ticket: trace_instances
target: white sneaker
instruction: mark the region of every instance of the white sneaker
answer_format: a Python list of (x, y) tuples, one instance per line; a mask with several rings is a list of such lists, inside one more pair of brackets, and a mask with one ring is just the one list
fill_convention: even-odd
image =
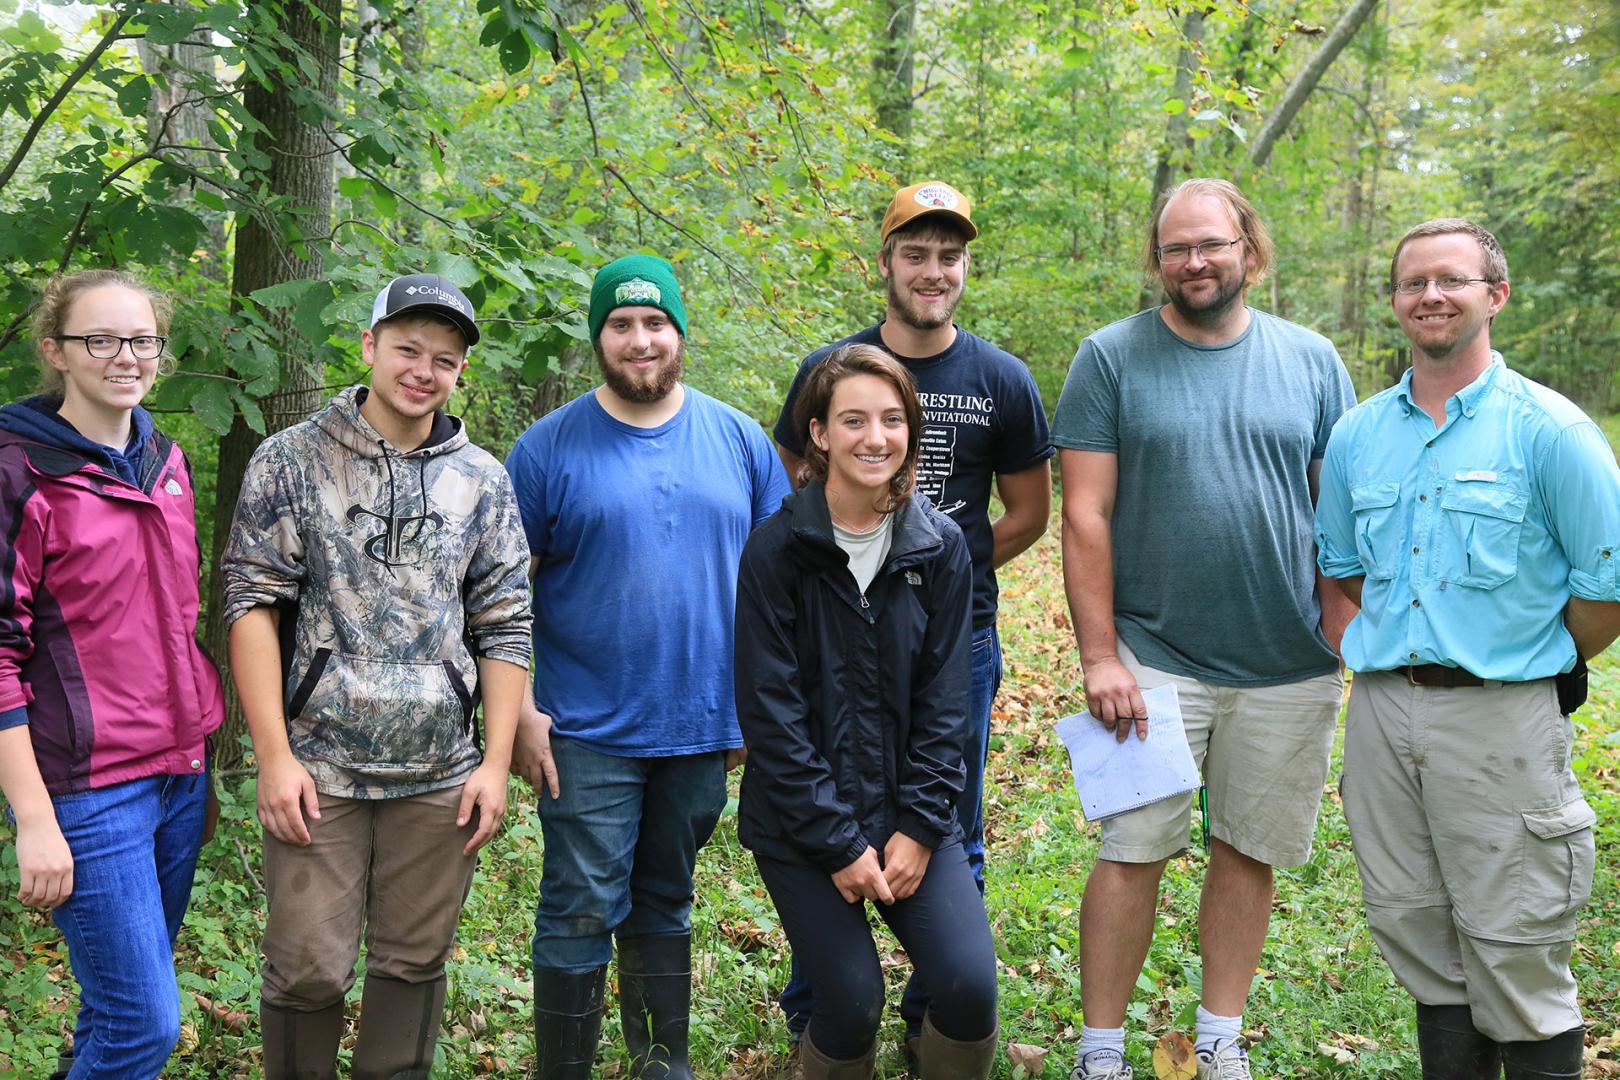
[(1123, 1055), (1113, 1050), (1095, 1050), (1080, 1058), (1070, 1075), (1070, 1080), (1133, 1080), (1133, 1068), (1124, 1062)]
[(1231, 1039), (1217, 1041), (1212, 1051), (1197, 1051), (1197, 1080), (1253, 1080), (1245, 1050), (1239, 1041)]

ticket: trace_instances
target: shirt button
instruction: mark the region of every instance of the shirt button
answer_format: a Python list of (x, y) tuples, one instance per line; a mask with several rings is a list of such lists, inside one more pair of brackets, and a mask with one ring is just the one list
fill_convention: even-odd
[(190, 767), (194, 770), (200, 770), (203, 766), (202, 760), (194, 759), (190, 763)]
[(1438, 494), (1442, 492), (1442, 488), (1438, 485), (1435, 489), (1435, 493)]
[(1601, 557), (1606, 559), (1611, 557), (1611, 549), (1604, 549), (1601, 554)]
[(1421, 502), (1427, 502), (1427, 494), (1423, 494), (1419, 497)]
[(1409, 653), (1409, 659), (1414, 660), (1418, 659), (1418, 653), (1414, 651)]
[(1412, 607), (1420, 607), (1421, 605), (1420, 600), (1414, 598), (1412, 601)]
[(1415, 546), (1411, 549), (1413, 554), (1419, 554), (1420, 550), (1419, 546)]

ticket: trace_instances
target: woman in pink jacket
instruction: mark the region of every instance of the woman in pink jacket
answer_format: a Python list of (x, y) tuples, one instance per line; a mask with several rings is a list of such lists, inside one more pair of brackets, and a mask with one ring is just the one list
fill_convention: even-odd
[(223, 719), (219, 674), (196, 642), (199, 558), (190, 472), (179, 446), (157, 432), (140, 402), (152, 386), (164, 349), (169, 309), (163, 299), (121, 272), (89, 270), (50, 281), (33, 320), (47, 393), (0, 408), (0, 787), (16, 826), (20, 901), (50, 911), (66, 941), (82, 999), (72, 1047), (56, 1076), (140, 1080), (158, 1076), (178, 1039), (180, 1006), (171, 950), (186, 907), (209, 810), (206, 740)]

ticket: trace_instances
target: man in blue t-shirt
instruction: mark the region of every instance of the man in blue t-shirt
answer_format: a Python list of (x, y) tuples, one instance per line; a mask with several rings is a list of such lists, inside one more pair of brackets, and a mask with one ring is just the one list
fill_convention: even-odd
[(535, 666), (532, 691), (521, 712), (512, 766), (536, 788), (546, 852), (533, 946), (537, 1075), (553, 1080), (589, 1080), (598, 1036), (606, 970), (617, 937), (620, 1009), (635, 1076), (689, 1080), (690, 908), (696, 854), (716, 825), (726, 800), (725, 772), (743, 758), (733, 698), (733, 618), (738, 562), (750, 529), (774, 512), (790, 489), (768, 439), (754, 420), (682, 383), (686, 314), (672, 267), (663, 259), (634, 255), (603, 266), (592, 283), (589, 325), (604, 383), (537, 421), (515, 444), (507, 460), (532, 556)]
[[(984, 842), (982, 795), (993, 701), (1002, 677), (1001, 652), (996, 631), (997, 569), (1030, 547), (1047, 529), (1051, 506), (1050, 442), (1046, 417), (1032, 375), (1021, 360), (953, 324), (970, 262), (968, 243), (978, 236), (967, 197), (946, 183), (931, 181), (902, 188), (892, 199), (881, 226), (878, 266), (887, 287), (887, 308), (882, 322), (808, 355), (797, 372), (773, 433), (789, 476), (800, 482), (805, 433), (793, 428), (793, 405), (809, 371), (836, 348), (851, 343), (879, 345), (907, 366), (916, 382), (924, 418), (917, 474), (917, 488), (955, 520), (967, 540), (974, 571), (971, 727), (964, 735), (965, 785), (955, 810), (965, 835), (965, 851), (982, 893)], [(807, 1027), (813, 1005), (810, 987), (796, 972), (780, 1001), (795, 1036)], [(909, 1052), (919, 1036), (928, 999), (914, 978), (902, 1002)], [(992, 522), (988, 510), (993, 480), (1005, 512)]]
[[(1190, 747), (1205, 777), (1210, 855), (1200, 910), (1202, 989), (1196, 1036), (1198, 1077), (1248, 1078), (1241, 1013), (1268, 929), (1273, 868), (1307, 861), (1343, 690), (1335, 644), (1348, 612), (1342, 596), (1324, 619), (1313, 559), (1312, 508), (1321, 461), (1333, 423), (1355, 402), (1349, 378), (1331, 342), (1308, 330), (1244, 305), (1245, 292), (1269, 267), (1273, 246), (1263, 223), (1239, 190), (1227, 181), (1198, 179), (1174, 188), (1153, 218), (1148, 250), (1169, 302), (1101, 329), (1082, 342), (1065, 384), (1052, 431), (1062, 455), (1065, 581), (1081, 653), (1088, 710), (1122, 741), (1150, 724), (1140, 690), (1175, 685)], [(1127, 1080), (1123, 1020), (1152, 937), (1163, 865), (1190, 841), (1190, 793), (1102, 821), (1101, 856), (1087, 883), (1081, 910), (1082, 1037), (1075, 1080)]]

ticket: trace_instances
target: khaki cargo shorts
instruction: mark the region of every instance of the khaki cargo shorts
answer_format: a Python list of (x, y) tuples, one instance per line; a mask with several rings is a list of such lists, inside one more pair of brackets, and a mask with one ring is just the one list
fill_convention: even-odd
[[(1276, 686), (1245, 688), (1218, 686), (1144, 666), (1122, 641), (1117, 644), (1120, 658), (1143, 690), (1174, 683), (1192, 756), (1207, 785), (1211, 834), (1248, 857), (1273, 866), (1294, 867), (1308, 861), (1343, 695), (1343, 678), (1336, 672)], [(1103, 820), (1100, 858), (1123, 863), (1151, 863), (1166, 859), (1189, 846), (1195, 794), (1189, 793)]]

